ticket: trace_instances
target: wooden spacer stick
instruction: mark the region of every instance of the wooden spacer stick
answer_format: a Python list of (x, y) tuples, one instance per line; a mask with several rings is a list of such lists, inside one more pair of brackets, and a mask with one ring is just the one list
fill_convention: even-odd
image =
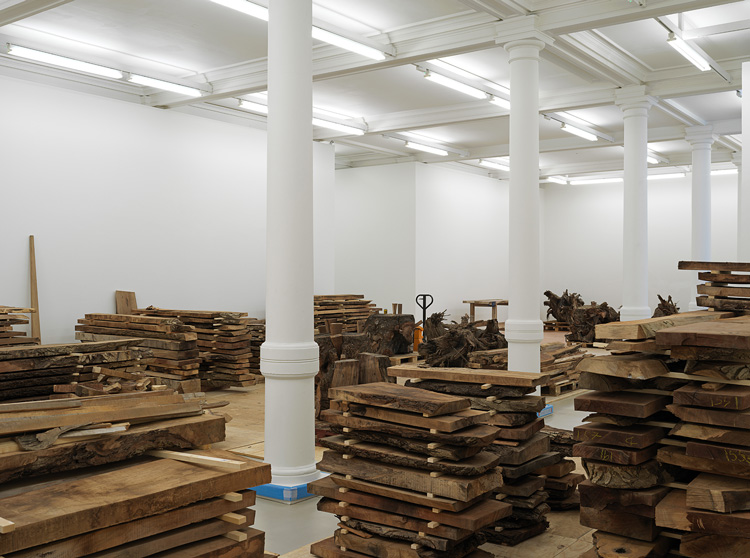
[(227, 493), (220, 496), (223, 499), (232, 502), (240, 502), (243, 498), (244, 497), (240, 494), (235, 492), (230, 492), (232, 493)]
[(430, 521), (428, 524), (428, 528), (434, 529), (440, 526), (440, 523), (436, 521)]
[(169, 459), (202, 465), (218, 466), (219, 467), (232, 470), (242, 470), (250, 467), (251, 463), (249, 462), (220, 458), (198, 454), (165, 450), (153, 450), (146, 452), (148, 456), (160, 458)]
[(0, 533), (4, 534), (12, 532), (15, 530), (16, 524), (9, 520), (0, 517)]
[(231, 531), (223, 535), (223, 536), (237, 542), (241, 542), (246, 541), (248, 537), (246, 533), (238, 531)]
[(247, 520), (246, 516), (231, 512), (222, 515), (217, 518), (221, 520), (236, 525), (240, 525), (246, 522)]

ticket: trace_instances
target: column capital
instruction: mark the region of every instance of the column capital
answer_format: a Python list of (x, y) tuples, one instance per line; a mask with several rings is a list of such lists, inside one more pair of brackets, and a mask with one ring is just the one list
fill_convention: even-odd
[(646, 95), (646, 86), (628, 86), (619, 89), (615, 93), (615, 104), (620, 107), (624, 112), (632, 109), (639, 109), (647, 111), (658, 101), (652, 96)]
[(713, 132), (713, 126), (708, 125), (706, 126), (694, 126), (685, 128), (685, 140), (690, 143), (692, 147), (703, 146), (709, 146), (713, 144), (716, 139), (716, 136)]
[(742, 166), (742, 160), (743, 158), (741, 150), (740, 152), (734, 152), (732, 155), (732, 162), (739, 170)]
[(495, 42), (499, 45), (504, 45), (505, 49), (509, 51), (517, 47), (525, 46), (530, 47), (535, 47), (539, 50), (554, 42), (554, 37), (543, 32), (538, 27), (538, 16), (534, 15), (530, 15), (525, 17), (508, 19), (498, 23), (495, 27), (496, 35)]

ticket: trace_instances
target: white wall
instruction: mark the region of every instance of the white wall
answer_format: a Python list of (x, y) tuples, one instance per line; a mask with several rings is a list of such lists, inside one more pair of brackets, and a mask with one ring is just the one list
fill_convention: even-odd
[[(152, 304), (164, 307), (241, 310), (262, 318), (265, 304), (265, 131), (0, 77), (0, 120), (5, 141), (0, 154), (0, 206), (2, 229), (0, 240), (0, 305), (28, 305), (28, 235), (35, 234), (43, 341), (63, 342), (72, 340), (75, 321), (88, 312), (114, 312), (114, 290), (135, 290), (140, 306)], [(327, 291), (333, 288), (333, 151), (329, 145), (315, 145), (316, 256), (321, 263), (316, 269), (316, 289)]]

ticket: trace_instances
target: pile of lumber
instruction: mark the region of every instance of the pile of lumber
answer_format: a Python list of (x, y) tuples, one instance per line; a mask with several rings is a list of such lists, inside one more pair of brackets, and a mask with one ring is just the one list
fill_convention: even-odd
[(339, 434), (320, 441), (328, 448), (317, 468), (332, 473), (329, 478), (309, 484), (309, 491), (323, 497), (317, 509), (337, 515), (341, 523), (332, 537), (312, 545), (311, 553), (322, 558), (403, 556), (414, 558), (491, 558), (491, 554), (477, 548), (486, 541), (485, 531), (510, 514), (512, 507), (489, 496), (502, 485), (498, 456), (487, 450), (499, 432), (497, 428), (479, 424), (490, 415), (485, 411), (472, 411), (469, 398), (433, 393), (387, 382), (330, 389), (331, 409), (323, 412), (323, 416)]
[(549, 525), (545, 517), (551, 508), (547, 501), (551, 496), (559, 510), (577, 506), (576, 484), (584, 477), (573, 472), (575, 465), (573, 461), (564, 459), (560, 453), (550, 451), (550, 438), (541, 432), (545, 421), (537, 415), (545, 406), (545, 397), (529, 395), (549, 378), (543, 374), (461, 368), (436, 368), (402, 365), (389, 368), (389, 375), (409, 379), (405, 385), (431, 392), (467, 397), (473, 410), (489, 413), (480, 420), (483, 424), (500, 429), (495, 439), (486, 449), (497, 457), (502, 468), (503, 485), (495, 489), (495, 497), (513, 506), (511, 515), (498, 521), (484, 532), (490, 542), (512, 546), (545, 531)]
[(364, 300), (364, 295), (357, 295), (344, 294), (340, 295), (314, 295), (314, 313), (315, 327), (321, 333), (330, 332), (329, 326), (332, 322), (342, 324), (344, 332), (354, 333), (358, 331), (357, 323), (366, 320), (370, 315), (381, 311), (371, 300)]
[[(149, 355), (149, 350), (139, 348), (140, 339), (120, 339), (113, 341), (51, 345), (27, 345), (11, 347), (0, 347), (0, 401), (7, 401), (19, 399), (46, 398), (58, 393), (62, 396), (91, 395), (95, 392), (104, 394), (110, 391), (127, 391), (131, 385), (129, 378), (134, 378), (131, 391), (139, 391), (148, 387), (143, 376), (129, 370), (136, 370), (144, 357)], [(99, 381), (100, 375), (102, 380), (110, 374), (117, 380), (118, 386), (111, 382)], [(138, 381), (142, 382), (140, 388), (134, 386)], [(106, 369), (106, 375), (101, 374)]]
[[(226, 387), (247, 387), (255, 384), (260, 376), (256, 372), (259, 367), (259, 346), (257, 342), (258, 320), (248, 317), (246, 312), (178, 310), (165, 309), (149, 306), (148, 308), (133, 310), (135, 315), (177, 319), (191, 327), (196, 334), (200, 360), (200, 374), (202, 389), (218, 389)], [(258, 345), (258, 349), (253, 350), (253, 344)], [(251, 366), (255, 366), (255, 370), (251, 370)]]
[(22, 326), (30, 323), (30, 318), (23, 314), (35, 314), (37, 309), (6, 306), (0, 306), (0, 347), (13, 346), (29, 344), (37, 344), (41, 341), (37, 338), (27, 336), (27, 331), (14, 329), (14, 326)]
[(678, 269), (699, 271), (698, 279), (706, 282), (698, 285), (697, 290), (698, 294), (697, 301), (698, 306), (711, 308), (723, 311), (733, 311), (744, 314), (750, 312), (750, 263), (744, 262), (715, 262), (681, 261), (678, 265)]

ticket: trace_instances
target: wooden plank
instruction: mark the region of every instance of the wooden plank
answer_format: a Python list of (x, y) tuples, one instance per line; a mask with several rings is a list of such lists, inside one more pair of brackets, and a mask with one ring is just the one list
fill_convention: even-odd
[(388, 374), (393, 377), (416, 378), (438, 380), (476, 384), (486, 384), (502, 386), (534, 387), (548, 383), (549, 375), (545, 374), (492, 370), (483, 370), (464, 368), (422, 368), (412, 365), (399, 365), (388, 368)]
[[(194, 348), (194, 342), (190, 341), (180, 341), (156, 339), (149, 339), (141, 338), (136, 340), (138, 341), (137, 346), (147, 348), (152, 348), (177, 351), (188, 350)], [(132, 338), (113, 335), (95, 334), (80, 332), (75, 332), (75, 339), (82, 341), (112, 341), (120, 339), (130, 339)]]
[[(81, 479), (26, 490), (20, 494), (0, 498), (0, 516), (15, 522), (17, 529), (0, 537), (0, 552), (8, 553), (98, 529), (164, 512), (208, 498), (212, 498), (247, 487), (270, 482), (270, 465), (254, 463), (251, 469), (229, 472), (210, 467), (201, 466), (169, 460), (155, 460), (101, 473), (93, 471)], [(228, 452), (211, 451), (215, 457), (232, 457)]]
[(690, 423), (680, 422), (670, 431), (669, 435), (687, 438), (696, 439), (725, 444), (750, 447), (750, 431), (742, 429), (733, 429)]
[(518, 398), (534, 391), (535, 387), (501, 386), (486, 384), (478, 384), (417, 379), (417, 381), (407, 380), (405, 384), (407, 386), (434, 392), (473, 398), (485, 398), (491, 396), (497, 398)]
[(352, 403), (345, 403), (342, 409), (355, 415), (394, 423), (435, 430), (450, 433), (467, 427), (485, 422), (490, 416), (489, 412), (468, 409), (447, 415), (425, 417), (421, 414), (394, 410), (386, 408)]
[(414, 491), (428, 493), (465, 502), (470, 501), (502, 485), (502, 479), (498, 470), (492, 470), (482, 475), (474, 477), (462, 477), (454, 475), (445, 475), (434, 477), (428, 472), (422, 470), (393, 465), (385, 465), (375, 461), (360, 458), (344, 459), (342, 454), (332, 451), (326, 451), (317, 466), (319, 470), (351, 476), (360, 479)]
[(119, 291), (115, 291), (115, 297), (116, 313), (119, 314), (129, 315), (134, 313), (137, 308), (136, 296), (135, 292), (125, 291)]
[(714, 460), (743, 466), (750, 468), (750, 448), (742, 448), (725, 445), (721, 445), (700, 441), (691, 441), (687, 441), (686, 452), (687, 457), (695, 457)]
[(355, 416), (345, 416), (344, 412), (334, 411), (329, 409), (321, 412), (321, 419), (332, 424), (355, 430), (364, 430), (389, 434), (419, 440), (444, 443), (459, 446), (483, 446), (489, 444), (497, 437), (498, 429), (494, 427), (483, 425), (471, 426), (456, 432), (448, 433), (439, 432), (416, 428)]
[(666, 464), (675, 465), (684, 469), (701, 472), (728, 476), (750, 480), (750, 473), (746, 463), (733, 463), (729, 462), (690, 456), (686, 455), (686, 447), (666, 446), (659, 449), (657, 459), (661, 462)]
[(527, 498), (538, 491), (543, 489), (545, 481), (543, 477), (528, 475), (513, 479), (509, 479), (501, 487), (496, 490), (497, 493), (515, 497)]
[(646, 418), (664, 409), (671, 399), (667, 396), (633, 392), (592, 392), (575, 397), (574, 406), (576, 410), (619, 415), (637, 418)]
[(34, 347), (9, 347), (0, 349), (0, 361), (19, 359), (31, 359), (70, 355), (74, 353), (96, 353), (114, 351), (121, 351), (127, 348), (139, 345), (140, 340), (131, 338), (121, 338), (114, 341), (95, 342), (87, 343), (53, 344), (42, 345)]
[[(482, 451), (484, 446), (456, 446), (443, 443), (433, 443), (428, 440), (422, 441), (384, 433), (380, 432), (360, 430), (352, 430), (346, 433), (347, 437), (378, 444), (383, 444), (401, 449), (410, 452), (453, 461), (457, 461), (469, 458)], [(331, 426), (334, 432), (343, 433), (343, 427)]]
[[(373, 508), (394, 514), (418, 518), (430, 522), (434, 521), (443, 524), (470, 531), (476, 531), (501, 519), (508, 516), (512, 513), (512, 506), (496, 500), (482, 500), (471, 506), (459, 512), (452, 512), (443, 510), (433, 511), (434, 508), (413, 504), (403, 500), (385, 497), (351, 489), (341, 492), (339, 486), (330, 478), (324, 478), (308, 485), (308, 489), (311, 493), (341, 502)], [(339, 505), (339, 512), (346, 513), (347, 506)]]
[(597, 485), (589, 480), (586, 480), (578, 484), (578, 490), (581, 495), (581, 502), (590, 507), (603, 507), (613, 504), (630, 508), (635, 508), (639, 507), (653, 509), (660, 500), (669, 492), (669, 488), (662, 486), (657, 486), (645, 489), (627, 490), (615, 489)]
[(359, 378), (360, 374), (359, 365), (359, 361), (355, 359), (345, 359), (334, 362), (330, 386), (332, 389), (340, 387), (350, 386), (359, 384)]
[(737, 349), (750, 349), (750, 322), (727, 320), (718, 320), (718, 321), (684, 325), (663, 330), (657, 333), (656, 339), (657, 345), (668, 347), (684, 345)]
[(499, 413), (536, 413), (544, 409), (546, 402), (546, 398), (542, 396), (534, 396), (533, 395), (514, 398), (493, 399), (489, 402), (486, 398), (470, 397), (472, 408), (483, 410), (493, 410)]
[(573, 446), (573, 456), (600, 461), (625, 465), (638, 465), (646, 462), (654, 458), (657, 452), (657, 448), (655, 445), (640, 449), (635, 449), (607, 446), (589, 443), (578, 443)]
[(722, 514), (710, 511), (688, 508), (686, 500), (686, 492), (681, 490), (672, 490), (656, 507), (656, 524), (661, 527), (686, 531), (704, 532), (719, 535), (735, 536), (739, 533), (747, 533), (750, 526), (750, 513), (741, 511), (729, 514)]
[(750, 283), (750, 275), (745, 275), (733, 273), (705, 272), (700, 272), (698, 275), (698, 279), (702, 281), (725, 283), (746, 284)]
[(334, 399), (404, 411), (416, 412), (430, 416), (449, 414), (469, 408), (470, 404), (468, 399), (411, 388), (392, 383), (380, 382), (353, 387), (329, 389), (329, 398)]
[(716, 391), (704, 390), (700, 386), (692, 385), (688, 385), (674, 391), (673, 398), (675, 404), (693, 406), (731, 410), (745, 410), (750, 409), (750, 386), (737, 386), (727, 385)]
[(696, 303), (702, 306), (711, 308), (722, 311), (729, 311), (746, 312), (750, 311), (750, 300), (734, 298), (723, 298), (704, 296), (698, 296), (696, 299)]
[(737, 271), (742, 272), (746, 272), (750, 271), (750, 263), (738, 262), (718, 262), (696, 261), (678, 261), (678, 270), (710, 271), (719, 272), (733, 272)]
[(680, 554), (688, 558), (716, 558), (739, 557), (750, 556), (750, 539), (741, 537), (698, 533), (686, 533), (682, 535), (681, 542), (679, 549)]
[[(637, 465), (623, 465), (583, 459), (583, 465), (591, 482), (597, 485), (613, 489), (624, 489), (635, 490), (652, 488), (661, 485), (668, 478), (658, 461), (653, 460)], [(658, 454), (660, 462), (661, 450)]]
[(337, 451), (342, 454), (346, 454), (388, 463), (410, 467), (420, 468), (430, 471), (440, 471), (461, 476), (468, 476), (482, 474), (492, 469), (498, 465), (499, 461), (498, 457), (489, 452), (481, 452), (467, 459), (458, 462), (444, 461), (422, 455), (399, 450), (385, 445), (376, 444), (354, 440), (355, 444), (347, 444), (348, 439), (344, 436), (322, 437), (318, 443), (322, 446)]
[(442, 552), (419, 546), (415, 548), (408, 543), (376, 536), (366, 539), (350, 533), (345, 533), (341, 530), (337, 530), (334, 534), (334, 540), (338, 546), (378, 558), (461, 558), (475, 549), (484, 539), (477, 534), (466, 539), (448, 551)]
[(750, 350), (737, 349), (733, 348), (699, 347), (694, 346), (672, 346), (670, 352), (672, 358), (683, 360), (718, 361), (727, 361), (745, 363), (750, 361)]
[(666, 435), (666, 429), (660, 427), (641, 425), (623, 426), (596, 424), (585, 424), (574, 428), (574, 439), (580, 442), (584, 442), (607, 445), (641, 449), (656, 443)]
[(509, 440), (518, 440), (523, 441), (528, 440), (531, 438), (544, 427), (544, 418), (540, 418), (521, 426), (515, 427), (501, 427), (496, 439)]
[(35, 242), (34, 235), (29, 235), (30, 271), (30, 298), (31, 306), (36, 309), (36, 312), (31, 313), (31, 337), (41, 340), (41, 332), (39, 310), (39, 303), (37, 279), (35, 248)]
[(686, 502), (688, 507), (715, 511), (721, 513), (729, 513), (746, 510), (750, 510), (750, 484), (745, 480), (703, 473), (699, 475), (689, 483), (686, 494)]
[(511, 427), (522, 426), (534, 422), (537, 418), (537, 413), (495, 413), (495, 414), (486, 418), (483, 423), (491, 426), (504, 427)]
[(703, 284), (699, 284), (697, 287), (697, 293), (704, 295), (722, 297), (750, 297), (750, 287), (724, 286), (715, 286)]
[(130, 329), (126, 327), (119, 328), (101, 327), (86, 325), (76, 325), (74, 330), (88, 333), (114, 335), (120, 336), (166, 339), (185, 341), (197, 341), (197, 333), (193, 332), (156, 332)]
[(619, 512), (614, 512), (604, 509), (602, 510), (581, 506), (580, 511), (580, 519), (581, 525), (592, 528), (627, 537), (645, 541), (654, 541), (660, 532), (660, 531), (654, 523), (653, 519), (635, 515)]
[(525, 463), (514, 467), (508, 466), (503, 466), (503, 477), (509, 479), (518, 479), (539, 469), (557, 463), (562, 459), (562, 455), (558, 452), (548, 452)]
[(669, 370), (661, 357), (652, 355), (637, 354), (633, 355), (612, 355), (587, 358), (580, 361), (576, 368), (576, 372), (588, 372), (592, 373), (638, 380), (645, 380), (665, 375)]
[(388, 382), (387, 370), (391, 363), (389, 356), (370, 353), (359, 353), (357, 357), (359, 361), (360, 376), (359, 381), (360, 384), (366, 384), (378, 382)]
[[(362, 539), (363, 534), (370, 534), (371, 538), (376, 535), (382, 537), (387, 541), (397, 540), (406, 542), (416, 546), (441, 552), (447, 552), (462, 544), (447, 538), (442, 538), (423, 532), (399, 528), (389, 525), (385, 525), (346, 516), (342, 519), (341, 532), (347, 534), (352, 534)], [(476, 536), (472, 534), (470, 537)]]
[(528, 440), (516, 446), (492, 444), (484, 450), (490, 452), (498, 457), (500, 464), (505, 465), (521, 465), (550, 451), (550, 439), (546, 434), (538, 433)]
[(666, 350), (657, 347), (655, 339), (646, 339), (648, 340), (632, 341), (617, 340), (609, 342), (606, 348), (611, 352), (634, 352), (656, 354), (669, 354)]
[(671, 315), (671, 316), (619, 322), (612, 322), (596, 325), (596, 339), (617, 339), (638, 340), (654, 338), (655, 334), (660, 330), (682, 324), (698, 323), (732, 317), (733, 313), (727, 312), (696, 311)]
[(234, 558), (238, 557), (249, 558), (264, 558), (265, 532), (247, 527), (234, 532), (238, 536), (231, 538), (224, 536), (215, 537), (179, 547), (175, 549), (158, 553), (158, 558)]
[(727, 411), (716, 409), (690, 407), (679, 405), (668, 405), (667, 409), (680, 419), (688, 422), (733, 428), (750, 429), (750, 411)]
[(83, 365), (103, 364), (114, 362), (126, 362), (132, 360), (133, 356), (132, 352), (128, 350), (122, 351), (110, 351), (93, 353), (79, 354), (74, 353), (67, 355), (44, 358), (19, 359), (0, 361), (0, 373), (11, 372), (22, 372), (28, 370), (37, 370), (70, 366)]

